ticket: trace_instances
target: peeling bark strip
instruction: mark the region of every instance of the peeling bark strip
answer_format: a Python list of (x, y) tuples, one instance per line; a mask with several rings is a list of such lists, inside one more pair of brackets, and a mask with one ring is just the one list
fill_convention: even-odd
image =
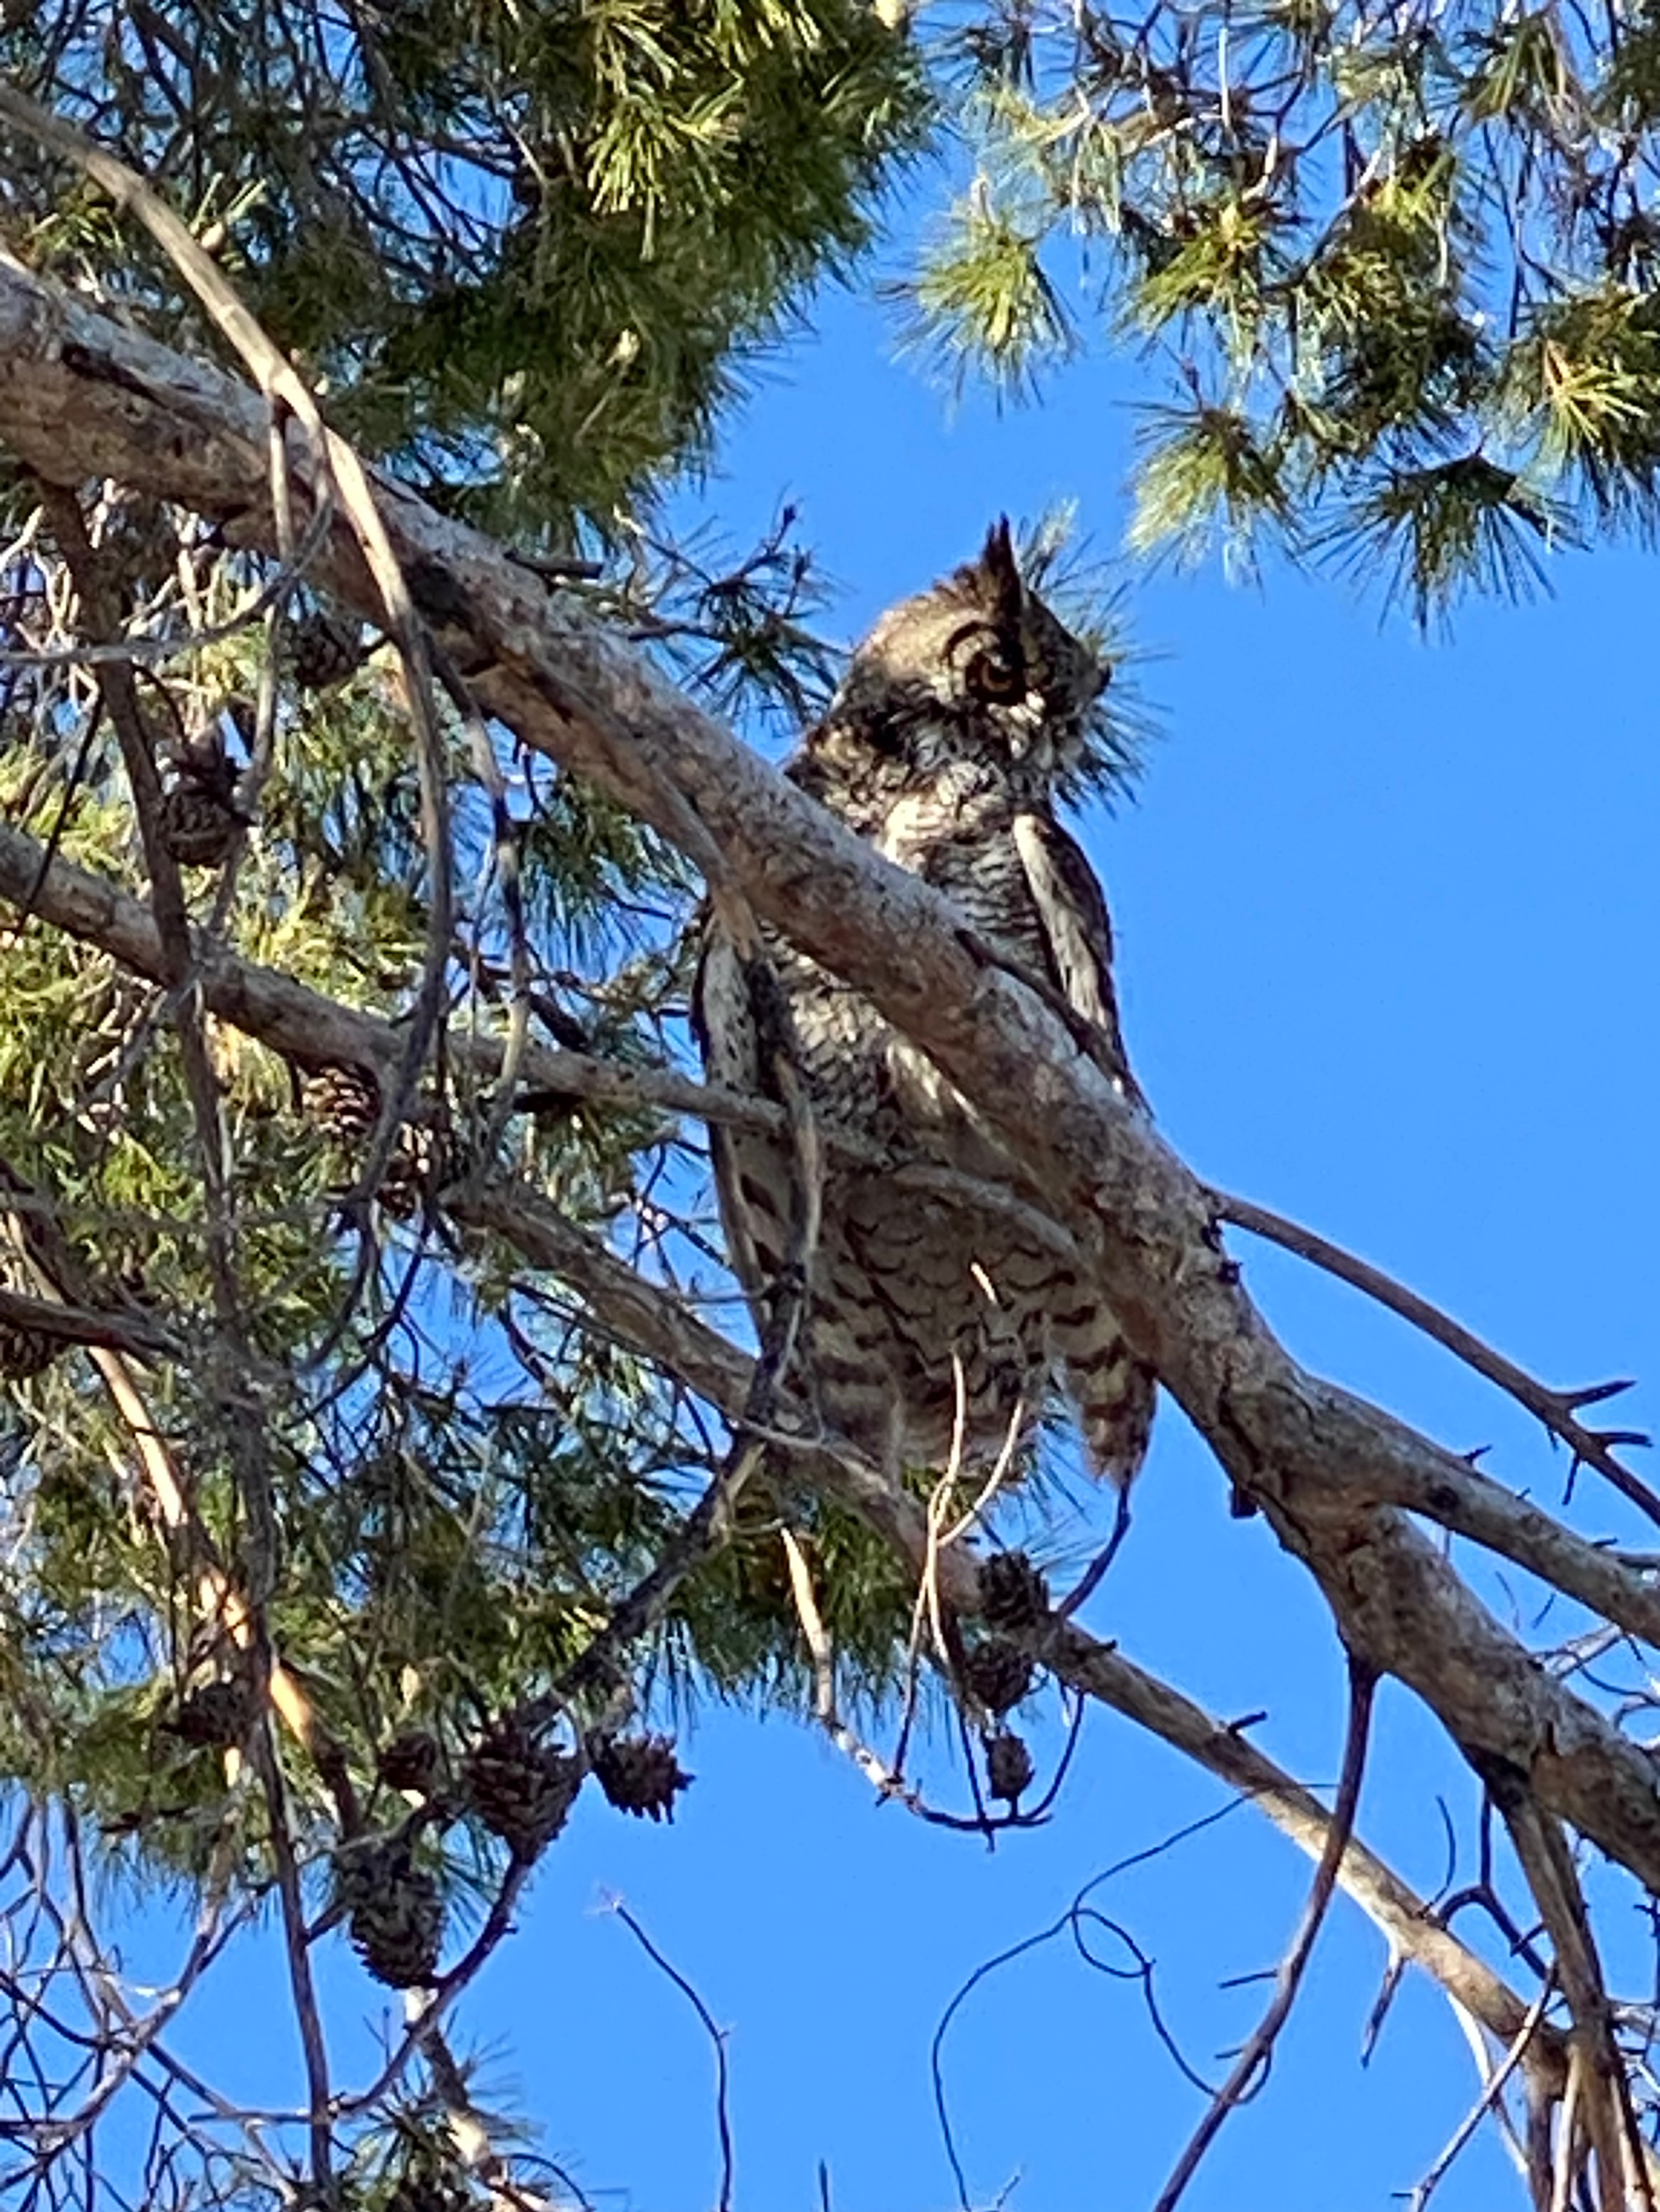
[[(1049, 1196), (1056, 1217), (1079, 1241), (1127, 1333), (1207, 1438), (1224, 1467), (1315, 1575), (1353, 1651), (1423, 1696), (1461, 1746), (1528, 1776), (1541, 1804), (1660, 1892), (1660, 1798), (1654, 1763), (1505, 1633), (1414, 1526), (1376, 1498), (1444, 1480), (1460, 1463), (1383, 1413), (1303, 1372), (1279, 1345), (1220, 1257), (1202, 1186), (1091, 1066), (1041, 997), (965, 934), (948, 902), (861, 845), (637, 658), (482, 536), (437, 517), (406, 489), (384, 479), (377, 486), (386, 528), (418, 607), (484, 706), (529, 744), (591, 780), (676, 843), (709, 874), (740, 886), (758, 915), (871, 999), (947, 1073)], [(272, 549), (263, 402), (218, 370), (157, 345), (9, 262), (0, 261), (0, 436), (29, 467), (58, 483), (106, 474), (217, 518), (242, 541)], [(335, 524), (317, 567), (320, 579), (372, 618), (379, 600), (344, 523)], [(296, 437), (290, 467), (303, 487), (307, 459)]]

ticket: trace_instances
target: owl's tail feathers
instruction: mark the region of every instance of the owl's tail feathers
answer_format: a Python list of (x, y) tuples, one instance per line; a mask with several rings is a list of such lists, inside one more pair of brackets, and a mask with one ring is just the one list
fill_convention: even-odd
[(1067, 1358), (1069, 1381), (1076, 1395), (1091, 1472), (1125, 1490), (1141, 1469), (1149, 1445), (1156, 1402), (1156, 1380), (1150, 1368), (1135, 1356), (1114, 1327), (1110, 1340), (1093, 1344), (1087, 1359)]

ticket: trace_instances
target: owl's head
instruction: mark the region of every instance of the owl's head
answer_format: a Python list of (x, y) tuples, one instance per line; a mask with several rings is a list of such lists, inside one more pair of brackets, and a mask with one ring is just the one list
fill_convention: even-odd
[(889, 610), (856, 653), (830, 720), (855, 726), (878, 752), (945, 738), (957, 746), (1042, 787), (1068, 778), (1082, 763), (1088, 747), (1093, 709), (1110, 675), (1106, 661), (1061, 623), (1021, 575), (1006, 518), (992, 526), (979, 557), (932, 587)]

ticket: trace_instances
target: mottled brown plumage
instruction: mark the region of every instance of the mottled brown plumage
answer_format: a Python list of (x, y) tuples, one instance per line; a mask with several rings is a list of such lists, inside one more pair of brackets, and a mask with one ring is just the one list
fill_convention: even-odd
[[(821, 1231), (811, 1281), (806, 1367), (824, 1421), (890, 1467), (946, 1464), (960, 1421), (964, 1459), (983, 1468), (1015, 1437), (1028, 1449), (1041, 1416), (1062, 1394), (1077, 1408), (1094, 1471), (1127, 1485), (1140, 1467), (1148, 1440), (1155, 1386), (1104, 1305), (1027, 1218), (926, 1187), (929, 1169), (950, 1169), (1035, 1197), (959, 1095), (857, 992), (772, 938), (767, 946), (790, 1006), (813, 1108), (826, 1128), (847, 1127), (881, 1149), (883, 1164), (850, 1164), (829, 1147)], [(1110, 928), (1103, 893), (1080, 848), (1055, 818), (1057, 791), (1080, 764), (1106, 668), (1024, 582), (1001, 522), (976, 562), (888, 612), (854, 655), (845, 684), (785, 772), (879, 851), (947, 894), (980, 934), (1061, 994), (1088, 1024), (1101, 1062), (1133, 1097), (1112, 988)], [(713, 1137), (717, 1180), (733, 1265), (761, 1311), (787, 1246), (792, 1157), (782, 1141), (720, 1129)], [(749, 983), (733, 943), (711, 923), (698, 977), (696, 1017), (709, 1075), (741, 1090), (769, 1089)]]

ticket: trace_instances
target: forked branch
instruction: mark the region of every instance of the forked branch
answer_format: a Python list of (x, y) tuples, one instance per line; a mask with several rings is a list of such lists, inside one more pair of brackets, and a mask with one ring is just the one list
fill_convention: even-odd
[(1313, 1231), (1250, 1200), (1212, 1189), (1216, 1218), (1270, 1242), (1358, 1288), (1433, 1339), (1531, 1413), (1584, 1463), (1600, 1474), (1646, 1517), (1660, 1525), (1660, 1498), (1614, 1456), (1615, 1447), (1645, 1447), (1652, 1441), (1645, 1432), (1634, 1430), (1592, 1431), (1576, 1418), (1587, 1407), (1605, 1401), (1633, 1387), (1628, 1379), (1614, 1380), (1572, 1390), (1554, 1390), (1510, 1361), (1447, 1314), (1376, 1267)]

